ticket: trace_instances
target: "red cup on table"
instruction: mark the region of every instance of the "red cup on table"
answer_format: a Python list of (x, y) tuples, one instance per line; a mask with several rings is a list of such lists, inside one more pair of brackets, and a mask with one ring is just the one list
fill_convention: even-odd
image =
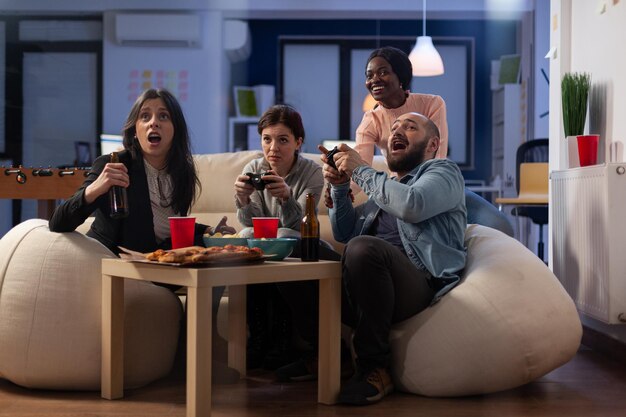
[(253, 217), (252, 220), (253, 222), (254, 238), (276, 238), (278, 229), (279, 219), (278, 217)]
[(174, 249), (193, 246), (194, 241), (195, 217), (169, 217), (170, 229), (172, 244), (172, 249)]

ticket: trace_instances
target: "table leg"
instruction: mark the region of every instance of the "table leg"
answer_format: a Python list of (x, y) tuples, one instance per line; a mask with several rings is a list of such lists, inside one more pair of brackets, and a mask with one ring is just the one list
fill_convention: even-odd
[(123, 398), (124, 355), (124, 279), (108, 275), (102, 275), (102, 314), (101, 345), (102, 349), (101, 356), (101, 397), (108, 399)]
[(340, 386), (340, 369), (341, 365), (340, 348), (341, 326), (341, 277), (334, 279), (328, 279), (320, 280), (319, 287), (319, 351), (318, 374), (318, 402), (329, 405), (337, 402)]
[(247, 334), (246, 327), (246, 313), (247, 293), (245, 284), (236, 286), (229, 286), (228, 291), (228, 323), (229, 327), (228, 344), (228, 366), (239, 371), (242, 377), (246, 375)]
[(198, 288), (189, 287), (187, 293), (187, 388), (187, 396), (186, 413), (187, 417), (208, 417), (211, 413), (211, 395), (212, 389), (211, 385), (212, 345), (212, 287)]

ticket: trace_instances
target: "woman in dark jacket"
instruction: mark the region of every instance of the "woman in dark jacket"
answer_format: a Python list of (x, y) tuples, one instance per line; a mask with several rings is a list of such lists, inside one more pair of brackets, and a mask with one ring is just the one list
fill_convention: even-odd
[[(138, 98), (131, 109), (124, 126), (124, 150), (119, 153), (119, 163), (110, 163), (110, 155), (103, 155), (96, 159), (84, 182), (75, 194), (56, 209), (49, 223), (51, 230), (57, 232), (72, 232), (94, 212), (95, 219), (87, 235), (96, 239), (115, 253), (119, 252), (118, 245), (141, 252), (149, 252), (161, 248), (167, 249), (171, 247), (168, 216), (186, 216), (199, 188), (199, 183), (191, 153), (187, 125), (181, 108), (175, 97), (169, 91), (148, 89)], [(127, 188), (129, 214), (127, 218), (115, 219), (110, 217), (108, 191), (113, 185)], [(202, 235), (207, 232), (212, 233), (216, 231), (234, 233), (225, 223), (225, 219), (215, 228), (196, 223), (195, 243), (202, 246)]]
[[(148, 89), (139, 96), (132, 107), (123, 128), (123, 141), (124, 149), (119, 152), (119, 162), (111, 162), (111, 155), (103, 155), (96, 159), (84, 182), (74, 195), (56, 209), (49, 223), (50, 230), (56, 232), (69, 232), (74, 230), (93, 213), (95, 218), (87, 235), (99, 241), (114, 253), (119, 253), (118, 246), (141, 252), (151, 252), (159, 248), (171, 249), (171, 241), (168, 217), (187, 215), (200, 187), (191, 152), (187, 125), (181, 108), (175, 97), (166, 90)], [(127, 190), (129, 213), (126, 218), (112, 218), (108, 193), (112, 186), (123, 186)], [(202, 234), (209, 232), (235, 233), (234, 229), (226, 225), (226, 217), (215, 228), (200, 224), (195, 224), (195, 244), (202, 245)], [(214, 318), (224, 288), (218, 288), (213, 294)], [(239, 378), (235, 370), (227, 370), (222, 364), (216, 364), (216, 370), (224, 369), (233, 380)]]

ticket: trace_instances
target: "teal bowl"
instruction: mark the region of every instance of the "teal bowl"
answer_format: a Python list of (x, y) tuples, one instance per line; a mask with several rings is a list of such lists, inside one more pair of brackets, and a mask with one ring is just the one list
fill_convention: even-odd
[(251, 248), (256, 247), (261, 249), (265, 255), (274, 255), (270, 258), (266, 259), (270, 261), (280, 261), (291, 254), (298, 239), (294, 238), (263, 238), (261, 239), (248, 239), (248, 246)]
[(248, 239), (244, 238), (213, 237), (208, 236), (204, 235), (203, 239), (205, 247), (222, 247), (226, 245), (244, 246), (248, 246)]

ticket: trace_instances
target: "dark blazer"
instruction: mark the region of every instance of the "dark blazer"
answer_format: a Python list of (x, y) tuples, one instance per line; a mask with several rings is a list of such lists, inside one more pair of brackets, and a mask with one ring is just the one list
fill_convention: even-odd
[[(129, 151), (124, 151), (119, 153), (120, 160), (128, 169), (130, 184), (127, 189), (129, 212), (129, 216), (124, 219), (111, 219), (110, 213), (108, 193), (101, 196), (91, 204), (87, 204), (84, 200), (84, 194), (85, 188), (95, 181), (110, 160), (110, 155), (99, 156), (94, 162), (84, 182), (73, 196), (57, 207), (49, 222), (50, 230), (56, 232), (72, 232), (93, 213), (95, 218), (87, 235), (98, 240), (115, 254), (119, 253), (118, 245), (140, 252), (150, 252), (160, 248), (167, 249), (171, 248), (171, 240), (167, 239), (161, 245), (157, 244), (154, 232), (153, 215), (150, 202), (148, 185), (143, 162), (143, 158), (133, 159)], [(207, 226), (196, 223), (195, 230), (195, 244), (202, 246), (202, 236)], [(187, 215), (189, 207), (186, 207), (183, 215)]]

